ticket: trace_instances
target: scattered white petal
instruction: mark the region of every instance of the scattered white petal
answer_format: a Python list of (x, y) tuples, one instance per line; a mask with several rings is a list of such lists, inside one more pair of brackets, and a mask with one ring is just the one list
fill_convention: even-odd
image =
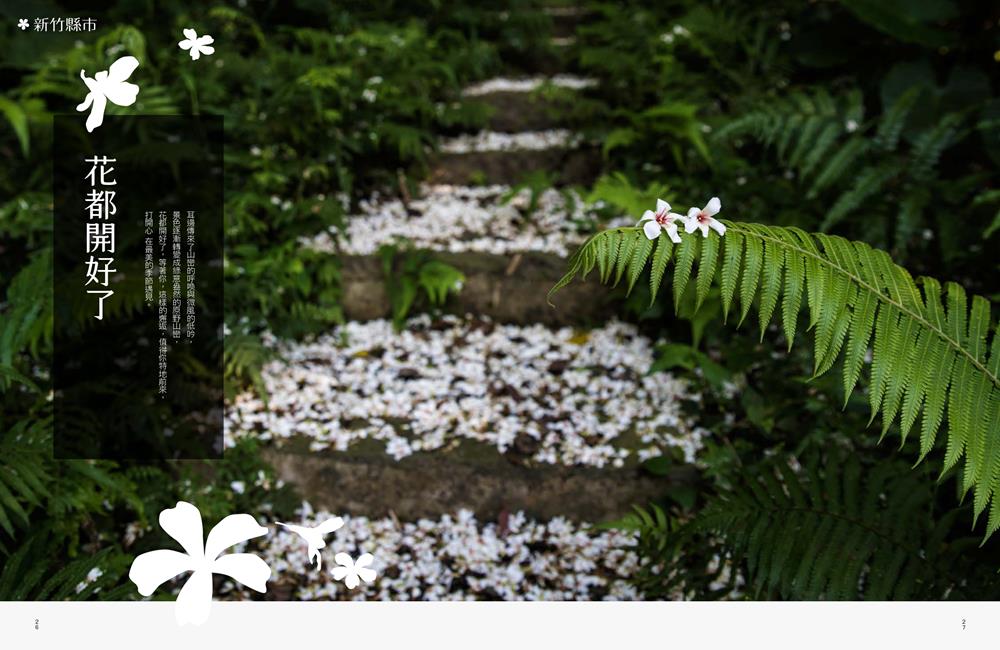
[(529, 131), (517, 133), (507, 133), (491, 131), (481, 131), (475, 134), (467, 134), (443, 140), (439, 148), (442, 153), (459, 154), (477, 152), (519, 151), (576, 148), (581, 142), (580, 134), (564, 129), (554, 129), (543, 131)]
[(464, 438), (489, 443), (505, 454), (521, 435), (521, 450), (540, 463), (606, 467), (642, 448), (676, 449), (692, 463), (706, 433), (682, 414), (682, 401), (699, 399), (687, 382), (666, 373), (646, 374), (654, 358), (654, 342), (639, 334), (635, 326), (614, 321), (585, 333), (540, 326), (516, 326), (448, 316), (433, 322), (426, 315), (410, 320), (406, 329), (396, 334), (390, 321), (351, 322), (311, 342), (278, 344), (279, 359), (263, 367), (263, 381), (269, 396), (268, 404), (249, 392), (236, 397), (227, 410), (225, 422), (227, 446), (246, 436), (275, 444), (300, 435), (311, 440), (313, 450), (330, 448), (343, 451), (362, 439), (382, 440), (387, 454), (399, 460), (419, 450), (432, 451)]
[(539, 76), (524, 78), (498, 78), (490, 79), (466, 88), (462, 94), (466, 96), (480, 96), (500, 92), (513, 92), (526, 93), (535, 91), (545, 85), (549, 85), (559, 88), (575, 90), (581, 90), (594, 87), (598, 84), (598, 80), (565, 74), (561, 74), (550, 77)]
[[(304, 247), (322, 252), (355, 255), (375, 254), (381, 245), (408, 239), (418, 248), (454, 252), (478, 252), (502, 255), (514, 252), (538, 251), (568, 256), (600, 223), (593, 206), (586, 204), (581, 196), (573, 191), (561, 192), (550, 187), (537, 196), (534, 210), (528, 211), (531, 195), (530, 190), (524, 189), (510, 197), (511, 187), (502, 185), (471, 187), (444, 185), (426, 185), (421, 188), (420, 197), (405, 205), (400, 199), (383, 199), (377, 195), (360, 203), (359, 212), (349, 217), (340, 242), (336, 241), (334, 231), (299, 241)], [(623, 217), (602, 225), (608, 227), (630, 225), (631, 220)]]
[[(280, 590), (269, 584), (269, 592), (281, 591), (291, 600), (641, 600), (644, 595), (629, 582), (641, 569), (635, 534), (616, 530), (598, 530), (591, 524), (573, 522), (559, 516), (548, 521), (536, 521), (519, 512), (509, 514), (503, 523), (479, 521), (471, 511), (463, 510), (436, 518), (403, 523), (390, 518), (344, 517), (345, 525), (327, 538), (327, 546), (321, 551), (331, 571), (307, 571), (310, 561), (299, 537), (281, 528), (269, 537), (259, 552), (274, 569), (271, 582), (292, 590)], [(338, 554), (345, 554), (347, 559), (369, 553), (374, 555), (369, 568), (378, 576), (371, 584), (362, 577), (352, 590), (334, 577)], [(236, 599), (250, 597), (250, 592), (234, 587), (224, 597)], [(331, 513), (314, 513), (315, 522), (330, 517)]]

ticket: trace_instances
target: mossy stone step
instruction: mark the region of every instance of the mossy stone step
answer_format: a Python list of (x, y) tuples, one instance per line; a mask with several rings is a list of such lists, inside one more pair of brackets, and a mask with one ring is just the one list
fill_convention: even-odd
[[(554, 254), (530, 252), (501, 255), (473, 252), (454, 253), (435, 252), (434, 257), (461, 270), (467, 278), (458, 296), (451, 296), (445, 310), (459, 315), (474, 314), (489, 317), (498, 322), (521, 324), (539, 323), (553, 326), (586, 325), (604, 322), (620, 311), (620, 306), (610, 292), (601, 289), (593, 275), (584, 282), (575, 282), (562, 289), (553, 298), (554, 307), (547, 303), (547, 293), (566, 271), (566, 259)], [(346, 256), (342, 258), (343, 309), (348, 320), (364, 321), (391, 317), (380, 258), (374, 256)]]
[(535, 92), (496, 91), (469, 98), (469, 101), (483, 103), (491, 107), (492, 112), (487, 125), (490, 130), (509, 133), (528, 131), (538, 131), (556, 128), (567, 125), (563, 117), (569, 107), (569, 99), (563, 96), (561, 99), (545, 97)]
[(542, 9), (549, 17), (551, 21), (553, 37), (567, 37), (575, 35), (577, 28), (592, 18), (593, 14), (588, 8), (573, 6), (552, 6)]
[(558, 148), (534, 150), (486, 151), (440, 154), (433, 163), (427, 182), (438, 184), (463, 185), (495, 184), (514, 185), (524, 181), (532, 172), (548, 171), (551, 175), (556, 186), (577, 185), (588, 185), (596, 179), (601, 169), (601, 155), (596, 147), (583, 146), (576, 148)]
[(409, 521), (468, 507), (481, 519), (495, 519), (503, 512), (523, 511), (530, 516), (540, 518), (562, 516), (579, 521), (601, 522), (619, 517), (633, 506), (661, 498), (671, 486), (692, 485), (697, 475), (693, 467), (680, 466), (668, 477), (650, 477), (637, 468), (605, 469), (538, 464), (530, 466), (513, 462), (488, 445), (468, 440), (447, 449), (415, 454), (397, 461), (387, 455), (376, 440), (367, 445), (358, 444), (345, 452), (310, 450), (307, 439), (292, 439), (278, 448), (270, 447), (261, 452), (282, 480), (295, 486), (303, 497), (316, 508), (371, 517), (393, 516)]

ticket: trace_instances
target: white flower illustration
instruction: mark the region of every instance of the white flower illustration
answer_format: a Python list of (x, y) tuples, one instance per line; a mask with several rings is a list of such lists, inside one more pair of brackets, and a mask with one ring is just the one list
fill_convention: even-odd
[(192, 60), (198, 60), (202, 54), (207, 56), (213, 54), (216, 49), (209, 44), (214, 43), (214, 38), (209, 35), (204, 35), (199, 37), (194, 29), (189, 28), (182, 31), (186, 39), (178, 43), (179, 47), (184, 50), (188, 50)]
[(320, 550), (326, 546), (323, 536), (339, 529), (344, 525), (343, 519), (339, 517), (333, 517), (322, 522), (318, 525), (313, 527), (293, 525), (281, 522), (275, 522), (279, 525), (289, 530), (303, 538), (307, 543), (307, 551), (311, 561), (314, 561), (317, 569), (321, 569), (321, 555)]
[(199, 508), (180, 500), (174, 508), (161, 511), (159, 521), (162, 529), (182, 546), (185, 553), (164, 549), (147, 552), (135, 558), (128, 576), (136, 584), (141, 595), (149, 596), (164, 582), (187, 571), (193, 572), (176, 598), (175, 615), (178, 624), (191, 623), (199, 625), (208, 619), (212, 601), (213, 574), (225, 575), (261, 593), (265, 592), (271, 569), (262, 559), (252, 553), (234, 553), (221, 555), (224, 550), (236, 544), (267, 534), (268, 529), (259, 525), (253, 517), (247, 514), (230, 515), (221, 520), (209, 533), (205, 542)]
[(29, 25), (29, 21), (25, 18), (21, 18), (18, 22), (17, 25), (22, 31), (28, 29)]
[(680, 243), (681, 241), (678, 231), (676, 221), (683, 220), (683, 216), (669, 211), (671, 207), (669, 203), (661, 199), (657, 199), (656, 208), (656, 212), (647, 209), (638, 223), (643, 226), (643, 230), (648, 239), (653, 240), (657, 238), (662, 230), (666, 232), (670, 239), (675, 243)]
[(720, 236), (725, 234), (726, 230), (725, 225), (713, 218), (721, 209), (721, 200), (717, 197), (712, 197), (704, 208), (700, 209), (693, 207), (689, 209), (686, 221), (685, 232), (692, 233), (695, 229), (700, 229), (704, 237), (707, 237), (709, 228), (715, 230)]
[(102, 124), (107, 101), (123, 107), (132, 105), (135, 101), (140, 90), (139, 86), (126, 81), (139, 65), (139, 60), (132, 56), (124, 56), (113, 62), (107, 71), (101, 71), (96, 73), (93, 78), (87, 77), (85, 69), (80, 71), (80, 76), (88, 89), (88, 93), (82, 103), (76, 107), (76, 111), (83, 112), (91, 109), (86, 122), (87, 131), (91, 132)]
[(356, 588), (362, 579), (365, 583), (372, 583), (376, 577), (376, 572), (370, 568), (366, 568), (375, 560), (371, 553), (364, 553), (355, 562), (348, 553), (341, 552), (335, 555), (335, 560), (340, 566), (334, 568), (331, 573), (335, 580), (343, 580), (346, 586), (350, 589)]

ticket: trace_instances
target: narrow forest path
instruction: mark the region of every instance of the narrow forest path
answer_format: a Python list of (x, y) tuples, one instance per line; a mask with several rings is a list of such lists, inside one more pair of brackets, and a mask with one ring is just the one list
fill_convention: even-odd
[[(532, 172), (545, 172), (561, 185), (587, 184), (600, 171), (599, 151), (562, 127), (557, 115), (536, 90), (546, 84), (582, 94), (595, 82), (566, 74), (547, 61), (542, 76), (491, 79), (466, 89), (465, 95), (495, 108), (487, 131), (445, 139), (421, 195), (406, 200), (374, 196), (349, 218), (338, 249), (326, 234), (303, 244), (342, 255), (346, 324), (312, 342), (278, 343), (279, 359), (265, 367), (268, 403), (248, 394), (238, 397), (227, 409), (227, 439), (258, 438), (282, 480), (295, 485), (316, 512), (348, 515), (348, 523), (326, 547), (374, 552), (379, 580), (351, 594), (324, 574), (297, 571), (309, 561), (293, 536), (279, 531), (271, 566), (296, 568), (277, 575), (275, 598), (362, 598), (589, 599), (642, 597), (627, 582), (638, 567), (633, 535), (594, 527), (662, 494), (667, 482), (642, 475), (637, 464), (647, 458), (669, 453), (692, 462), (706, 433), (682, 414), (681, 402), (699, 399), (685, 382), (664, 373), (647, 375), (656, 343), (613, 317), (617, 309), (593, 283), (574, 284), (559, 295), (557, 310), (546, 304), (546, 293), (564, 271), (566, 256), (584, 239), (595, 212), (577, 194), (549, 189), (539, 195), (533, 211), (528, 189), (509, 199), (511, 186)], [(400, 333), (393, 330), (377, 249), (402, 237), (458, 268), (467, 276), (461, 293), (449, 299), (446, 316), (412, 318)], [(550, 10), (559, 48), (572, 48), (574, 28), (587, 17), (569, 6)]]

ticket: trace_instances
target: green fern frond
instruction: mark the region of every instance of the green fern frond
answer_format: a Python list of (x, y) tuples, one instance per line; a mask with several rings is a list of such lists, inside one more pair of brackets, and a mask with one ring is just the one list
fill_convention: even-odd
[(223, 354), (224, 374), (227, 381), (231, 380), (238, 385), (249, 380), (258, 393), (266, 399), (267, 392), (261, 372), (263, 365), (274, 356), (273, 351), (266, 347), (258, 336), (247, 333), (234, 333), (226, 336)]
[(827, 210), (819, 230), (829, 231), (865, 208), (866, 212), (876, 211), (888, 218), (896, 216), (893, 250), (904, 256), (913, 244), (913, 235), (930, 216), (920, 190), (935, 179), (935, 172), (945, 152), (982, 127), (973, 127), (969, 122), (970, 110), (943, 113), (928, 126), (913, 125), (909, 117), (926, 95), (926, 86), (915, 85), (894, 99), (880, 115), (863, 124), (863, 103), (859, 90), (832, 97), (824, 87), (793, 91), (784, 96), (756, 100), (741, 111), (741, 115), (716, 131), (713, 137), (720, 142), (737, 141), (743, 137), (752, 138), (772, 151), (791, 178), (796, 178), (808, 200), (823, 198)]
[(907, 118), (915, 104), (923, 89), (919, 86), (913, 86), (897, 98), (888, 108), (883, 115), (876, 130), (875, 141), (882, 149), (889, 151), (895, 150)]
[(881, 191), (899, 172), (892, 162), (886, 164), (868, 167), (862, 170), (857, 176), (850, 189), (841, 194), (828, 212), (821, 225), (821, 230), (827, 231), (842, 221), (851, 213), (861, 206), (863, 202)]
[(854, 456), (835, 456), (821, 462), (816, 456), (801, 465), (792, 461), (772, 460), (743, 475), (738, 483), (713, 495), (702, 510), (683, 523), (664, 516), (661, 508), (635, 508), (636, 512), (613, 525), (639, 532), (639, 547), (661, 570), (638, 575), (642, 586), (662, 590), (695, 588), (698, 598), (731, 594), (732, 586), (725, 586), (723, 594), (717, 592), (718, 577), (709, 582), (691, 568), (691, 555), (714, 543), (726, 550), (732, 570), (746, 582), (743, 590), (749, 597), (800, 600), (833, 600), (850, 599), (887, 600), (961, 598), (973, 558), (968, 557), (969, 539), (947, 539), (947, 533), (959, 511), (936, 514), (933, 484), (900, 462), (887, 461), (863, 468)]
[(16, 422), (9, 431), (0, 436), (0, 513), (0, 527), (10, 536), (14, 535), (15, 525), (27, 526), (29, 522), (29, 512), (51, 496), (50, 486), (51, 478), (47, 460), (51, 454), (51, 419), (23, 419)]
[(60, 565), (51, 547), (43, 535), (35, 534), (7, 558), (0, 572), (0, 600), (24, 600), (79, 601), (92, 599), (113, 600), (128, 599), (134, 592), (130, 585), (114, 586), (122, 579), (123, 567), (127, 565), (127, 558), (112, 548), (106, 548)]
[(989, 335), (991, 307), (986, 299), (975, 295), (970, 302), (961, 286), (947, 282), (943, 304), (941, 285), (930, 277), (915, 281), (905, 269), (894, 264), (886, 253), (864, 244), (825, 234), (813, 235), (797, 229), (753, 224), (724, 222), (728, 229), (724, 238), (711, 231), (707, 239), (686, 234), (680, 244), (672, 244), (664, 233), (656, 240), (653, 254), (632, 255), (643, 235), (640, 228), (618, 228), (594, 234), (570, 259), (568, 271), (548, 295), (598, 266), (603, 283), (618, 284), (624, 275), (632, 281), (650, 265), (650, 289), (656, 296), (670, 262), (674, 261), (673, 294), (677, 305), (694, 275), (697, 295), (703, 297), (713, 283), (720, 286), (725, 315), (738, 293), (741, 323), (755, 304), (762, 336), (779, 304), (781, 321), (791, 346), (803, 300), (808, 304), (809, 326), (814, 338), (814, 374), (821, 375), (842, 359), (844, 393), (850, 396), (857, 384), (872, 347), (869, 392), (872, 419), (881, 414), (883, 436), (898, 419), (902, 439), (919, 420), (921, 424), (921, 458), (931, 449), (946, 418), (945, 471), (963, 459), (962, 488), (974, 492), (974, 517), (980, 516), (992, 502), (985, 535), (986, 539), (1000, 527), (1000, 447), (996, 423), (1000, 418), (1000, 334)]
[(951, 524), (955, 514), (949, 513), (932, 525), (933, 486), (898, 463), (886, 462), (865, 469), (852, 457), (794, 470), (786, 463), (774, 463), (712, 501), (692, 525), (700, 532), (723, 536), (734, 557), (746, 557), (746, 582), (758, 595), (767, 591), (791, 599), (887, 599), (942, 598), (958, 587), (948, 568), (962, 557), (951, 548), (955, 543), (941, 540), (937, 527)]

